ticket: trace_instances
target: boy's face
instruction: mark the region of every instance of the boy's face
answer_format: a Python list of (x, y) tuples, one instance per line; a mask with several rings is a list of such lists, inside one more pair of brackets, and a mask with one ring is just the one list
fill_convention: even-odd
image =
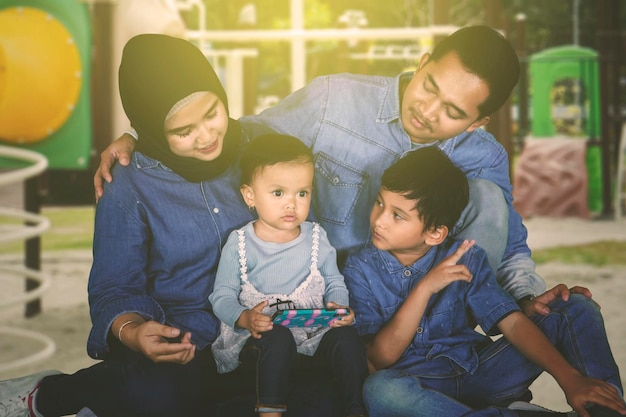
[(424, 230), (424, 225), (415, 208), (415, 201), (407, 199), (402, 195), (381, 188), (370, 215), (370, 226), (372, 233), (372, 243), (377, 249), (388, 251), (401, 261), (407, 260), (406, 265), (411, 264), (427, 252), (431, 246), (425, 242), (428, 238), (428, 232)]
[(465, 131), (470, 132), (490, 121), (488, 117), (479, 118), (480, 113), (478, 107), (489, 97), (489, 88), (486, 82), (477, 76), (466, 71), (456, 53), (448, 53), (438, 61), (429, 61), (429, 55), (425, 54), (422, 58), (418, 68), (405, 90), (401, 100), (401, 117), (404, 129), (413, 143), (427, 143), (451, 138)]
[(258, 237), (264, 240), (274, 242), (282, 242), (292, 240), (299, 232), (299, 225), (307, 218), (310, 206), (314, 169), (312, 163), (278, 163), (274, 165), (264, 167), (257, 172), (252, 179), (251, 184), (242, 186), (241, 191), (247, 206), (255, 206), (258, 216), (258, 220), (255, 224), (255, 231)]

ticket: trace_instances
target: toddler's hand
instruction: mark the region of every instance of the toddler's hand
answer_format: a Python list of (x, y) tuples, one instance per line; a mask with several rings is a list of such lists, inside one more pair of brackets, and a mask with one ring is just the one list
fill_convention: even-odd
[(257, 305), (250, 310), (244, 310), (237, 321), (236, 326), (249, 330), (252, 337), (258, 339), (262, 337), (261, 333), (271, 330), (274, 326), (270, 317), (262, 313), (263, 309), (268, 305), (268, 301), (266, 300)]
[(346, 306), (340, 305), (330, 301), (327, 305), (327, 308), (333, 309), (346, 308), (349, 314), (336, 318), (338, 319), (333, 319), (330, 323), (330, 327), (338, 327), (349, 326), (353, 324), (355, 319), (354, 312)]

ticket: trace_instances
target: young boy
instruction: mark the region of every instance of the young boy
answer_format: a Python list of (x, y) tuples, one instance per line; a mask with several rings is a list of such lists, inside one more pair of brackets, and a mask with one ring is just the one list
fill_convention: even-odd
[[(532, 316), (534, 323), (522, 313), (512, 297), (498, 285), (483, 250), (471, 241), (455, 241), (447, 236), (468, 201), (468, 183), (464, 174), (437, 147), (427, 147), (410, 152), (385, 171), (379, 193), (370, 215), (371, 243), (348, 258), (344, 272), (350, 295), (350, 305), (356, 312), (355, 326), (361, 335), (368, 335), (367, 354), (371, 374), (364, 386), (364, 399), (370, 416), (561, 415), (547, 410), (542, 414), (504, 408), (524, 396), (529, 386), (544, 370), (552, 374), (563, 390), (569, 403), (580, 416), (604, 416), (626, 414), (619, 372), (609, 347), (600, 312), (592, 302), (583, 296), (574, 294), (566, 301), (558, 299), (550, 304), (551, 314)], [(502, 333), (504, 337), (495, 341), (475, 329), (477, 324), (488, 334)]]

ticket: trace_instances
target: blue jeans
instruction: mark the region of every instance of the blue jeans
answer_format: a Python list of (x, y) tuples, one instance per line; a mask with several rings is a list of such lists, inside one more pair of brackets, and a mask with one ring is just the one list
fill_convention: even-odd
[(485, 250), (488, 256), (489, 263), (495, 273), (501, 263), (507, 242), (508, 222), (508, 212), (505, 199), (500, 188), (493, 182), (482, 179), (469, 179), (470, 198), (468, 204), (462, 213), (459, 220), (452, 231), (452, 235), (457, 239), (475, 239), (477, 244)]
[(291, 389), (298, 378), (307, 377), (307, 370), (319, 369), (331, 376), (337, 383), (342, 410), (346, 415), (365, 413), (362, 398), (362, 385), (367, 375), (365, 348), (355, 329), (351, 327), (334, 328), (325, 333), (313, 357), (297, 355), (296, 346), (290, 331), (282, 326), (275, 326), (272, 330), (264, 333), (260, 339), (249, 339), (240, 356), (244, 366), (252, 359), (255, 363), (257, 374), (257, 410), (262, 411), (286, 411), (287, 399)]
[[(371, 375), (365, 382), (363, 393), (370, 417), (425, 416), (443, 415), (448, 416), (512, 416), (517, 415), (504, 408), (525, 394), (533, 381), (541, 374), (542, 370), (527, 359), (503, 337), (477, 351), (481, 364), (474, 374), (465, 373), (460, 368), (457, 375), (425, 376), (398, 370), (383, 370)], [(609, 347), (602, 317), (595, 303), (581, 295), (572, 295), (569, 301), (556, 300), (550, 304), (551, 311), (547, 316), (534, 315), (532, 319), (570, 364), (584, 375), (602, 380), (613, 385), (623, 393), (619, 371)]]

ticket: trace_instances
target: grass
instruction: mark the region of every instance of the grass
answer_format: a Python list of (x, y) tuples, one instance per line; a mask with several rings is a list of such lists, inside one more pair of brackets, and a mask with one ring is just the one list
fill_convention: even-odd
[(537, 264), (552, 262), (557, 262), (569, 264), (584, 264), (596, 266), (615, 265), (626, 265), (626, 242), (616, 241), (600, 241), (592, 243), (572, 246), (560, 246), (541, 250), (533, 251), (533, 258)]
[[(91, 249), (93, 240), (93, 225), (95, 208), (92, 206), (81, 206), (77, 207), (59, 207), (42, 208), (41, 214), (49, 219), (51, 226), (41, 237), (41, 248), (43, 252), (52, 251), (82, 249)], [(24, 251), (24, 241), (18, 241), (4, 244), (0, 247), (1, 253), (16, 253)], [(20, 221), (4, 217), (0, 217), (0, 226), (13, 225), (18, 225)]]
[[(90, 250), (92, 245), (94, 206), (81, 206), (64, 208), (46, 207), (42, 208), (42, 214), (50, 220), (51, 226), (49, 230), (41, 236), (42, 251), (51, 251), (81, 249)], [(612, 265), (626, 265), (626, 242), (614, 241), (601, 241), (593, 243), (571, 246), (562, 246), (546, 249), (533, 251), (533, 258), (537, 264), (552, 262), (557, 262), (569, 264), (584, 264), (597, 266)], [(17, 253), (24, 250), (23, 242), (6, 243), (0, 247), (2, 253)], [(0, 226), (17, 222), (0, 217)]]

